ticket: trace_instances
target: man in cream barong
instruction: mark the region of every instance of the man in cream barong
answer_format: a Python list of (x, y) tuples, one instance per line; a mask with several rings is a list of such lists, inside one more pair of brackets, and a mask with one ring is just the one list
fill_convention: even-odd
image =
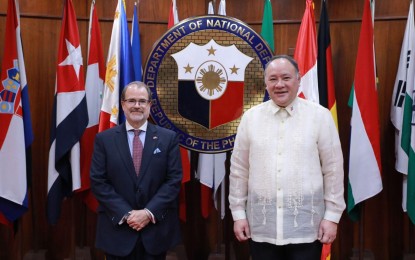
[(265, 68), (265, 83), (270, 100), (254, 107), (245, 112), (239, 125), (231, 161), (229, 202), (234, 222), (234, 234), (239, 241), (249, 240), (252, 259), (320, 259), (322, 244), (333, 242), (337, 234), (337, 225), (345, 208), (343, 180), (344, 175), (342, 150), (337, 130), (329, 110), (315, 103), (297, 97), (301, 79), (296, 61), (289, 56), (281, 55), (272, 58)]

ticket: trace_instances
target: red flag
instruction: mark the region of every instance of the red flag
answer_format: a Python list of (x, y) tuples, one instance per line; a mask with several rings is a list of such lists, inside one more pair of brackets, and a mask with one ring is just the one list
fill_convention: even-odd
[(323, 244), (322, 252), (321, 256), (321, 260), (330, 260), (331, 258), (331, 244)]
[[(190, 162), (188, 152), (188, 150), (182, 147), (180, 147), (181, 159), (182, 160), (183, 174), (182, 183), (184, 183), (190, 181)], [(168, 29), (169, 29), (179, 22), (177, 9), (176, 2), (175, 0), (172, 0), (170, 9), (169, 13), (168, 24)], [(184, 187), (185, 186), (182, 186), (182, 191)]]
[(314, 13), (314, 4), (312, 0), (306, 0), (306, 9), (303, 16), (297, 40), (294, 57), (298, 64), (300, 73), (302, 77), (299, 90), (299, 96), (318, 103), (319, 101), (317, 74), (317, 46), (316, 31)]
[(2, 224), (10, 228), (14, 227), (13, 226), (12, 222), (8, 221), (1, 212), (0, 214), (0, 224)]
[(89, 29), (88, 50), (88, 63), (85, 88), (88, 108), (89, 123), (81, 140), (81, 189), (83, 200), (92, 211), (96, 212), (98, 204), (90, 189), (90, 185), (89, 172), (93, 150), (94, 140), (96, 133), (98, 133), (98, 128), (100, 109), (102, 101), (101, 95), (103, 90), (105, 75), (105, 65), (103, 55), (103, 50), (101, 38), (101, 35), (98, 18), (94, 0), (91, 5)]

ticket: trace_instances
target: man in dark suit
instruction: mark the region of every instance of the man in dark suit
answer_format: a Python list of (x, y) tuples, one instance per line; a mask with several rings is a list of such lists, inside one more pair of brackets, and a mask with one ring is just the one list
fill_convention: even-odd
[[(96, 241), (96, 247), (104, 251), (107, 259), (165, 259), (167, 250), (178, 244), (180, 240), (180, 230), (178, 214), (178, 197), (182, 176), (182, 171), (178, 141), (176, 133), (152, 124), (147, 121), (151, 105), (151, 91), (143, 82), (133, 82), (126, 86), (121, 95), (121, 104), (126, 118), (126, 122), (96, 135), (90, 174), (92, 191), (99, 202)], [(132, 157), (141, 157), (141, 163)], [(140, 146), (136, 142), (135, 137), (140, 139)], [(135, 148), (139, 147), (140, 151)]]

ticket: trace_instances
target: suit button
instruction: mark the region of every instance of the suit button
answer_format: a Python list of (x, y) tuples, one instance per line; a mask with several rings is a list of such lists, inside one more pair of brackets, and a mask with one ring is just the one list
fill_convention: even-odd
[(138, 190), (135, 192), (139, 193), (140, 191), (140, 189), (136, 189)]

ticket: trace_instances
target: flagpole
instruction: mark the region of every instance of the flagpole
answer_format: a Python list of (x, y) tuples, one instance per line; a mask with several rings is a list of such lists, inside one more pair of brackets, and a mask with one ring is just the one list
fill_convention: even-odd
[[(217, 196), (216, 201), (216, 205), (218, 205), (217, 214), (216, 213), (217, 221), (216, 226), (218, 238), (221, 237), (218, 235), (222, 232), (220, 232), (221, 228), (220, 229), (222, 219), (221, 218), (221, 214), (222, 206), (220, 202), (221, 198), (221, 196)], [(216, 241), (216, 253), (217, 255), (221, 254), (221, 241), (222, 240), (218, 239)], [(223, 181), (218, 188), (219, 189), (222, 184), (223, 186)]]
[[(37, 217), (36, 210), (33, 210), (31, 216), (32, 226), (33, 238), (32, 236), (33, 244), (32, 244), (35, 254), (39, 249), (39, 242), (40, 240), (38, 238), (38, 229), (35, 224), (35, 223), (39, 223), (37, 221)], [(30, 204), (32, 209), (34, 209), (36, 208), (33, 196), (33, 194), (31, 191), (30, 194), (32, 194), (32, 196), (29, 196)], [(30, 190), (32, 191), (32, 189)]]
[[(214, 254), (213, 252), (214, 257), (220, 257), (220, 256), (222, 253), (221, 246), (222, 242), (220, 238), (220, 237), (224, 237), (219, 235), (220, 233), (221, 235), (221, 223), (222, 221), (221, 216), (222, 204), (220, 203), (221, 197), (222, 196), (217, 196), (216, 200), (215, 201), (217, 206), (218, 204), (216, 217), (217, 218), (216, 223), (216, 232), (217, 236), (216, 243), (216, 248)], [(223, 182), (222, 182), (219, 187), (218, 190), (223, 184)], [(212, 255), (210, 254), (209, 254), (210, 256)], [(220, 192), (222, 192), (221, 190)]]
[(76, 199), (79, 201), (80, 205), (80, 216), (83, 216), (80, 221), (80, 228), (83, 232), (84, 231), (80, 237), (79, 242), (79, 246), (82, 250), (86, 245), (85, 237), (87, 236), (88, 231), (86, 221), (87, 223), (87, 207), (85, 203), (83, 203), (81, 199)]
[[(230, 254), (230, 249), (231, 233), (229, 230), (229, 226), (232, 226), (233, 223), (231, 221), (229, 206), (229, 200), (225, 199), (225, 211), (224, 224), (223, 231), (224, 229), (225, 249), (225, 260), (227, 260), (231, 259)], [(224, 180), (226, 181), (225, 183), (229, 184), (230, 167), (230, 163), (231, 151), (226, 152), (225, 169), (225, 176)], [(229, 194), (229, 185), (225, 185), (225, 198), (227, 198), (228, 198)]]
[(358, 251), (359, 260), (363, 260), (364, 258), (364, 228), (365, 210), (365, 202), (363, 202), (362, 201), (360, 210), (361, 214), (359, 224), (359, 253)]
[(70, 259), (76, 259), (76, 235), (75, 237), (76, 224), (74, 210), (75, 212), (74, 197), (72, 197), (71, 199), (70, 197), (71, 204), (71, 208), (70, 212), (71, 218), (71, 223), (70, 242), (70, 249), (71, 247), (70, 254)]
[(17, 247), (19, 251), (16, 257), (19, 257), (17, 258), (22, 259), (23, 245), (23, 233), (22, 228), (23, 222), (22, 218), (20, 218), (17, 220), (18, 230), (18, 234), (15, 238), (15, 240), (17, 236), (17, 241), (18, 245)]

